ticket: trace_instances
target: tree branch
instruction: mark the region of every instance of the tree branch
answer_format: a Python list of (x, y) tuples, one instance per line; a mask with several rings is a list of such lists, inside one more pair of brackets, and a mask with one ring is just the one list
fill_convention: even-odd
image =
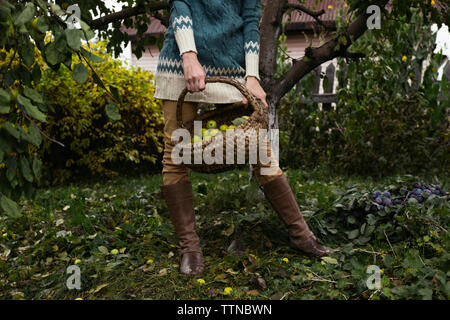
[(284, 11), (287, 11), (289, 9), (299, 10), (300, 11), (307, 14), (315, 19), (318, 24), (325, 28), (327, 28), (326, 27), (322, 21), (318, 18), (325, 13), (325, 10), (323, 9), (319, 11), (313, 11), (306, 7), (300, 4), (287, 3), (284, 8)]
[(356, 60), (361, 59), (366, 57), (366, 54), (359, 52), (344, 52), (346, 53), (342, 54), (342, 57), (349, 59)]
[(156, 11), (152, 13), (153, 17), (159, 20), (160, 20), (161, 24), (165, 26), (167, 28), (168, 28), (170, 21), (169, 23), (169, 18), (166, 17), (160, 14), (160, 13)]
[[(88, 25), (93, 29), (98, 29), (104, 27), (110, 23), (150, 12), (165, 9), (170, 9), (170, 4), (166, 1), (158, 1), (160, 2), (150, 4), (150, 3), (138, 5), (139, 6), (124, 9), (120, 11), (92, 20)], [(165, 18), (157, 13), (153, 15), (160, 20), (164, 25), (168, 24)]]
[[(323, 63), (339, 56), (349, 56), (354, 57), (354, 55), (347, 52), (347, 50), (355, 40), (362, 36), (367, 29), (367, 24), (366, 24), (369, 14), (363, 13), (353, 22), (348, 26), (345, 34), (337, 36), (318, 48), (306, 48), (305, 55), (302, 59), (296, 60), (292, 67), (279, 78), (274, 81), (271, 91), (272, 94), (270, 98), (277, 106), (279, 100), (301, 79), (307, 74)], [(377, 3), (384, 8), (389, 0), (382, 0)]]

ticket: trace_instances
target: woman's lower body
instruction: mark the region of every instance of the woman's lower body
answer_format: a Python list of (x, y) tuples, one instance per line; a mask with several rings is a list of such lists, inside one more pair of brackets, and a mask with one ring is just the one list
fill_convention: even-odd
[[(196, 275), (200, 274), (204, 268), (203, 259), (199, 239), (195, 231), (195, 216), (193, 202), (192, 188), (189, 178), (189, 169), (181, 164), (176, 164), (171, 160), (172, 145), (168, 143), (171, 138), (172, 132), (178, 128), (176, 117), (176, 101), (163, 100), (163, 108), (165, 125), (164, 130), (164, 137), (165, 141), (162, 172), (163, 180), (162, 193), (168, 207), (172, 222), (180, 242), (181, 252), (181, 260), (180, 271), (187, 274)], [(289, 231), (291, 247), (298, 249), (303, 252), (318, 257), (327, 255), (327, 250), (319, 244), (303, 218), (295, 198), (286, 178), (273, 157), (272, 162), (264, 165), (260, 163), (252, 166), (256, 178), (261, 188)], [(184, 102), (182, 115), (183, 121), (189, 121), (195, 117), (198, 103), (192, 102)], [(267, 156), (271, 158), (270, 145), (267, 141)]]

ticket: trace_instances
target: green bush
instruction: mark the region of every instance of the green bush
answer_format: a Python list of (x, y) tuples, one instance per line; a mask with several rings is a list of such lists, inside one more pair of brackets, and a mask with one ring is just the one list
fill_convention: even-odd
[[(118, 111), (110, 102), (110, 98), (106, 93), (93, 79), (94, 74), (90, 74), (88, 79), (83, 85), (75, 81), (70, 70), (63, 66), (56, 72), (47, 68), (43, 73), (40, 86), (48, 101), (48, 121), (42, 128), (49, 137), (63, 143), (65, 148), (48, 140), (44, 140), (44, 146), (40, 152), (45, 166), (44, 173), (49, 183), (61, 183), (74, 177), (95, 175), (110, 176), (131, 168), (157, 168), (162, 150), (162, 137), (163, 119), (161, 102), (153, 97), (155, 88), (151, 81), (155, 78), (152, 73), (138, 69), (128, 68), (120, 61), (112, 59), (111, 55), (106, 53), (104, 44), (100, 43), (92, 48), (97, 55), (103, 58), (103, 62), (91, 63), (106, 87), (113, 86), (117, 89), (122, 101)], [(73, 66), (79, 63), (78, 57), (73, 57)]]
[[(358, 61), (349, 61), (339, 60), (337, 77), (341, 86), (337, 90), (338, 98), (336, 109), (328, 111), (320, 110), (318, 104), (312, 102), (300, 105), (300, 96), (308, 98), (313, 85), (313, 77), (309, 74), (302, 82), (301, 95), (291, 92), (283, 98), (280, 116), (282, 162), (292, 166), (310, 166), (325, 165), (337, 170), (353, 173), (379, 176), (407, 170), (417, 172), (434, 168), (444, 171), (448, 166), (449, 133), (448, 100), (439, 100), (440, 92), (448, 92), (446, 81), (439, 84), (436, 79), (437, 71), (440, 55), (431, 56), (435, 40), (428, 26), (424, 25), (417, 13), (408, 23), (405, 17), (392, 21), (384, 21), (384, 26), (382, 30), (368, 32), (352, 46), (351, 50), (365, 53), (367, 57)], [(419, 87), (414, 86), (416, 67), (428, 59), (430, 61)], [(342, 72), (347, 65), (347, 75)], [(349, 85), (342, 85), (347, 80)]]

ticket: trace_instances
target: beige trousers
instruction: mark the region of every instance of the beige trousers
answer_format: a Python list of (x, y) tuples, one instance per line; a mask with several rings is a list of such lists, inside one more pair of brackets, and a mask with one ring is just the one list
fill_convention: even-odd
[[(189, 179), (189, 169), (183, 165), (172, 163), (171, 154), (173, 146), (168, 143), (171, 138), (172, 132), (178, 128), (176, 117), (176, 111), (177, 101), (167, 100), (163, 100), (163, 109), (165, 125), (164, 128), (164, 143), (163, 168), (162, 172), (164, 185), (174, 184)], [(262, 185), (283, 174), (276, 159), (272, 159), (272, 163), (266, 164), (257, 163), (259, 164), (251, 166), (259, 184)], [(196, 114), (198, 103), (194, 102), (184, 102), (183, 106), (182, 119), (184, 121), (193, 120)], [(267, 140), (267, 156), (271, 158), (270, 142)], [(269, 174), (267, 174), (269, 167), (270, 169)]]

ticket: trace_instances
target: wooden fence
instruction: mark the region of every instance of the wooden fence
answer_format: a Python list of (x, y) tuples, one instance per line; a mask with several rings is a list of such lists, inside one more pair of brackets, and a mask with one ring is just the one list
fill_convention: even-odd
[[(322, 65), (312, 71), (314, 78), (314, 84), (311, 95), (312, 102), (322, 103), (322, 110), (331, 110), (331, 104), (336, 102), (336, 96), (335, 89), (338, 85), (335, 85), (336, 77), (336, 66), (331, 62), (325, 69), (325, 72), (322, 80), (321, 76), (322, 70)], [(422, 70), (418, 68), (415, 70), (416, 78), (412, 85), (417, 91), (422, 81)], [(443, 73), (446, 77), (447, 81), (450, 81), (450, 62), (449, 60), (444, 68)], [(346, 76), (346, 70), (343, 70), (343, 75), (340, 80), (339, 86), (343, 87), (347, 85)], [(448, 93), (441, 92), (440, 100), (448, 99)], [(296, 86), (296, 92), (300, 93), (301, 88), (300, 81)], [(323, 93), (319, 93), (320, 91), (321, 85), (324, 86)], [(301, 102), (306, 103), (303, 97)]]

